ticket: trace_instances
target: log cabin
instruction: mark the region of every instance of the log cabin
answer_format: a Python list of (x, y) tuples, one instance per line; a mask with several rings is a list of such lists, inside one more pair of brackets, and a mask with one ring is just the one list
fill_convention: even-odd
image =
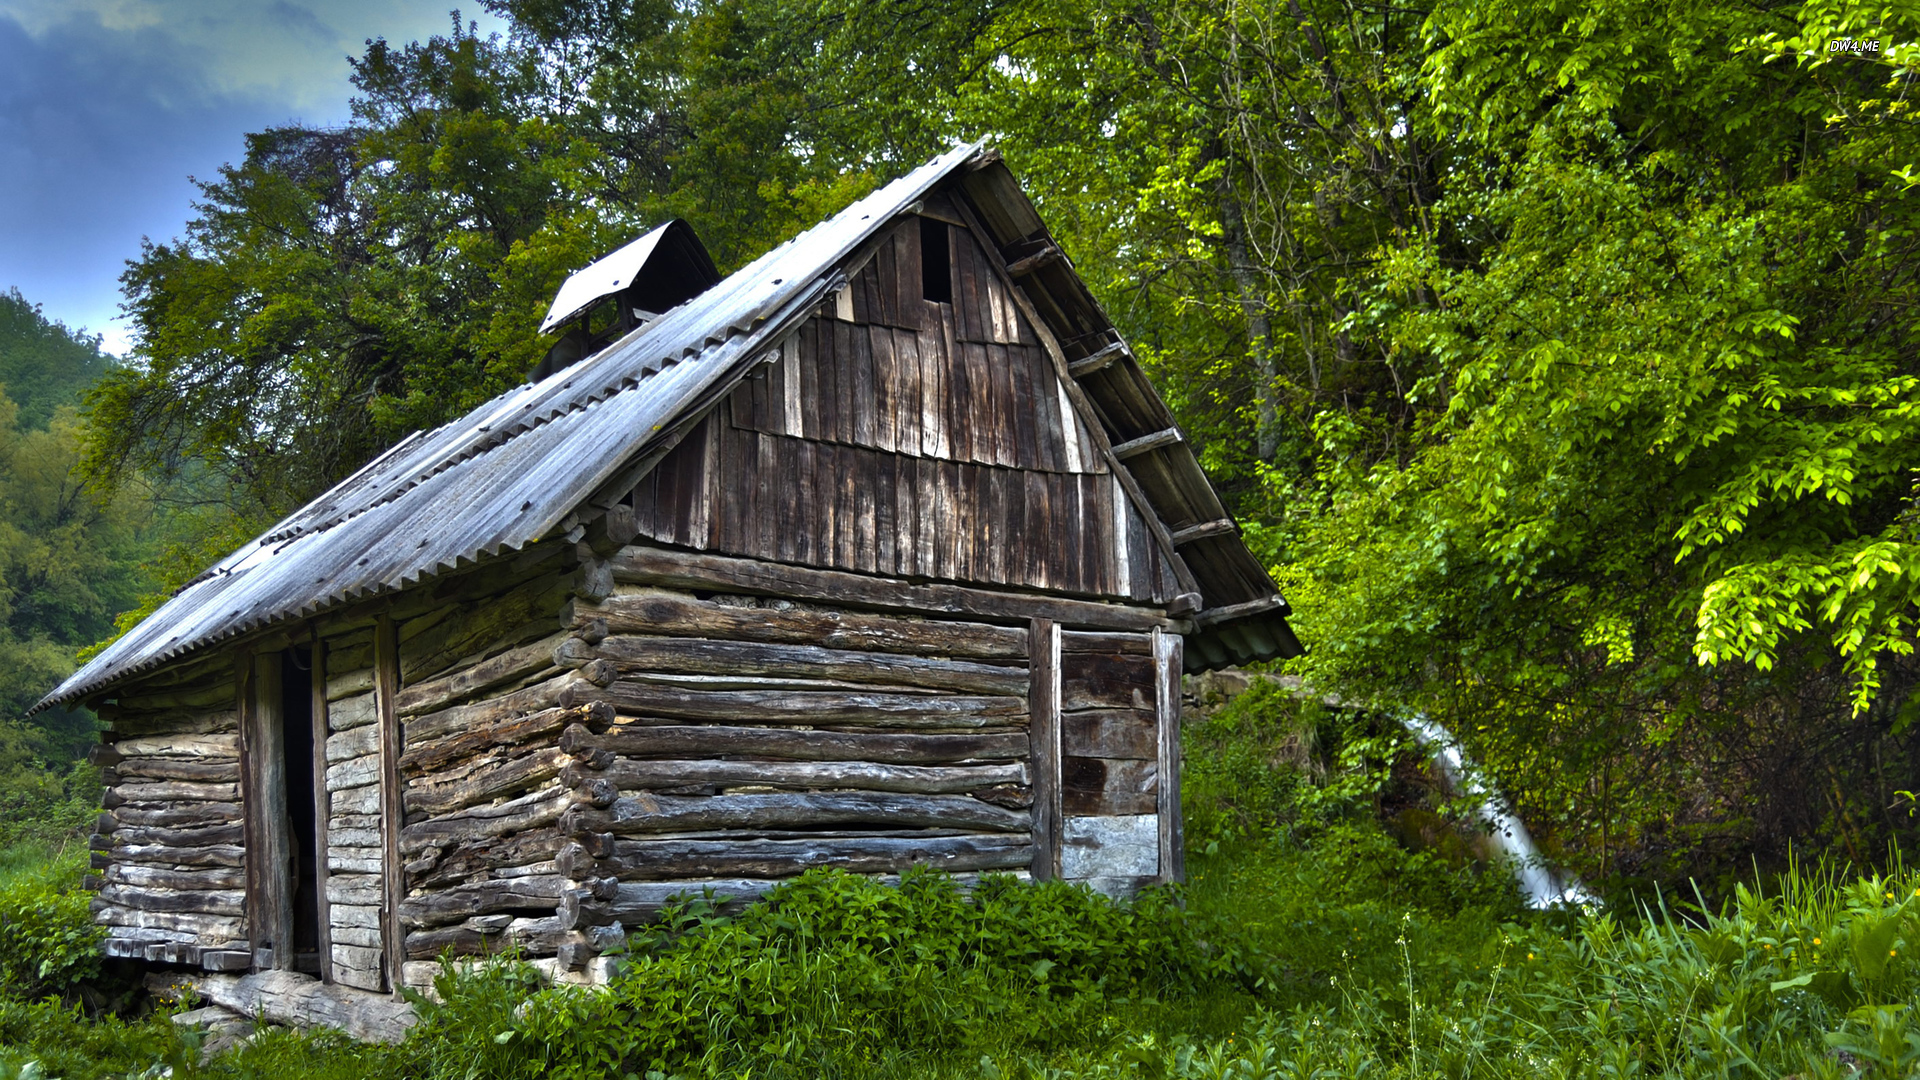
[(741, 900), (814, 866), (893, 876), (912, 866), (1069, 880), (1115, 895), (1181, 876), (1178, 735), (1181, 673), (1300, 653), (1284, 600), (1244, 543), (1167, 408), (997, 153), (959, 146), (723, 279), (687, 225), (669, 224), (570, 278), (544, 327), (560, 339), (533, 379), (441, 429), (411, 436), (193, 581), (56, 689), (41, 704), (86, 702), (107, 724), (95, 757), (107, 785), (89, 882), (107, 953), (169, 970), (251, 978), (255, 997), (325, 986), (334, 1016), (354, 1016), (352, 999), (428, 984), (440, 958), (516, 950), (562, 980), (606, 978), (605, 953), (676, 893)]

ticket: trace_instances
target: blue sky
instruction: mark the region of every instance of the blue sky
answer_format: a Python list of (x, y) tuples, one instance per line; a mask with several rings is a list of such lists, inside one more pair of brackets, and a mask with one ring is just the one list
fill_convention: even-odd
[[(145, 236), (164, 241), (178, 235), (191, 212), (192, 176), (209, 177), (242, 154), (244, 133), (291, 121), (325, 125), (348, 119), (350, 56), (374, 36), (398, 43), (448, 31), (452, 4), (444, 0), (0, 0), (0, 290), (16, 287), (54, 319), (103, 334), (109, 351), (124, 352), (128, 330), (117, 320), (118, 276)], [(503, 26), (468, 0), (460, 15), (486, 32)]]

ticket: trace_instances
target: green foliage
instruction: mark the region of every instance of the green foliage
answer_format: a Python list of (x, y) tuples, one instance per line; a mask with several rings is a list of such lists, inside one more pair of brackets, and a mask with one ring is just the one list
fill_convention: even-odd
[(29, 303), (16, 287), (0, 295), (0, 387), (20, 407), (16, 422), (24, 429), (44, 429), (50, 427), (58, 409), (76, 402), (84, 390), (112, 367), (111, 358), (100, 351), (100, 340), (46, 318), (37, 305)]
[(8, 876), (0, 886), (0, 993), (18, 1000), (33, 1000), (49, 994), (66, 994), (100, 971), (100, 944), (105, 931), (94, 923), (89, 905), (91, 896), (79, 889), (79, 877), (85, 865), (85, 851), (76, 847), (73, 853)]
[(498, 1075), (598, 1076), (693, 1068), (709, 1072), (751, 1063), (773, 1075), (865, 1073), (885, 1061), (895, 1068), (990, 1049), (1039, 1047), (1094, 1038), (1116, 1003), (1189, 992), (1232, 974), (1227, 953), (1198, 949), (1191, 919), (1165, 897), (1151, 894), (1128, 906), (1065, 885), (1027, 886), (1008, 878), (989, 878), (968, 896), (936, 873), (910, 873), (897, 888), (837, 872), (815, 872), (784, 885), (736, 917), (718, 917), (700, 903), (670, 910), (662, 924), (633, 939), (624, 968), (608, 993), (559, 987), (530, 994), (511, 967), (442, 976), (437, 987), (450, 1006), (428, 1009), (424, 1026), (464, 1049), (450, 1059), (456, 1070)]

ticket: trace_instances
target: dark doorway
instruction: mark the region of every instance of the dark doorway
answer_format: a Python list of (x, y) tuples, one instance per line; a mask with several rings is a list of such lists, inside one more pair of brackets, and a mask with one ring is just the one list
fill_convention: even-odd
[(949, 232), (949, 226), (944, 222), (928, 217), (920, 217), (920, 225), (923, 295), (926, 300), (942, 303), (951, 303), (953, 298), (952, 267)]
[(322, 970), (320, 919), (320, 857), (315, 780), (315, 730), (313, 720), (313, 678), (312, 649), (298, 645), (281, 653), (281, 693), (282, 741), (285, 806), (289, 827), (290, 889), (292, 897), (293, 969), (317, 974)]

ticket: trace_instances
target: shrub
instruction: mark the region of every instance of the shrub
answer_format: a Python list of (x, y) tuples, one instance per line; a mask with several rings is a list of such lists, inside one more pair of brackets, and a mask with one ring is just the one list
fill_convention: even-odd
[(42, 863), (38, 868), (16, 872), (0, 886), (0, 993), (23, 1000), (71, 992), (80, 983), (99, 974), (102, 929), (93, 922), (87, 894), (77, 888), (85, 851), (77, 850)]
[(462, 1041), (439, 1075), (610, 1076), (755, 1063), (763, 1073), (817, 1076), (998, 1049), (1086, 1043), (1112, 1031), (1112, 1010), (1227, 978), (1240, 960), (1227, 949), (1202, 947), (1191, 919), (1163, 893), (1120, 904), (1067, 884), (1027, 885), (1008, 877), (989, 877), (967, 896), (942, 874), (910, 872), (897, 888), (836, 871), (819, 871), (783, 885), (735, 917), (717, 917), (705, 903), (685, 905), (633, 941), (626, 967), (606, 993), (558, 987), (534, 994), (524, 1007), (508, 1009), (517, 988), (510, 968), (443, 977), (439, 989), (449, 1004), (429, 1009), (421, 1036)]

